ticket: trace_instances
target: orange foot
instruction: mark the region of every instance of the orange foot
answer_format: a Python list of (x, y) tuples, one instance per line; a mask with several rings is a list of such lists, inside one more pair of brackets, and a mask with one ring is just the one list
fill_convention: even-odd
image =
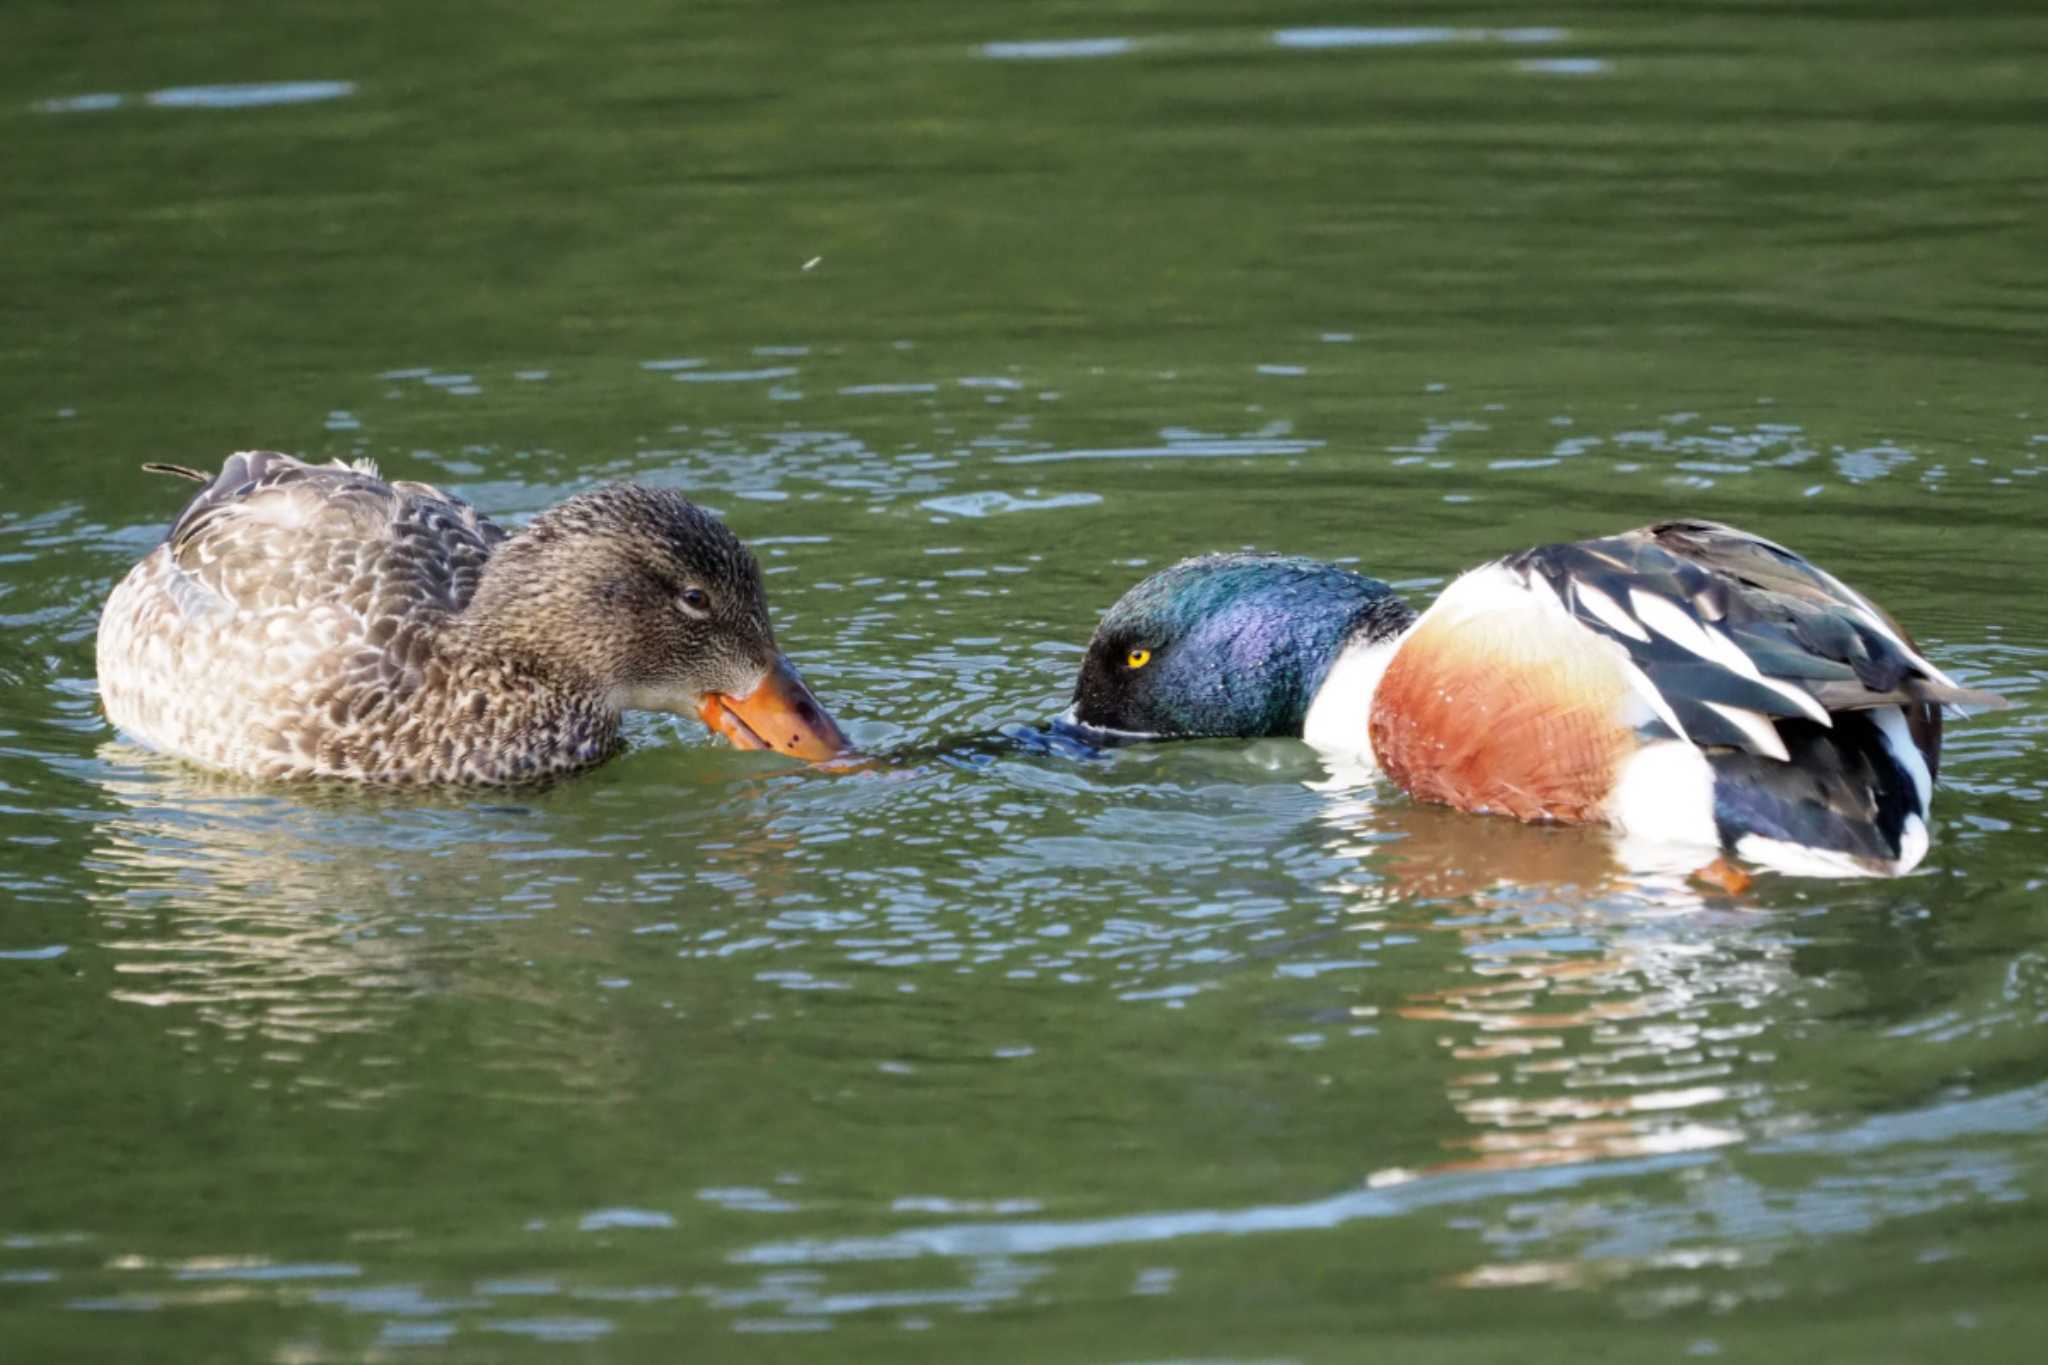
[(1748, 890), (1753, 883), (1752, 875), (1722, 855), (1710, 863), (1694, 871), (1690, 876), (1730, 895), (1740, 895)]

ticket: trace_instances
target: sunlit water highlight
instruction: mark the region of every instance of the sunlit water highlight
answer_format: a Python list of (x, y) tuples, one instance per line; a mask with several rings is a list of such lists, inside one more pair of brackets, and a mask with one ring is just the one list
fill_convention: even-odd
[[(198, 109), (237, 109), (341, 99), (354, 94), (357, 86), (352, 81), (291, 81), (283, 82), (177, 87), (155, 90), (134, 98), (134, 102), (161, 108)], [(40, 100), (35, 107), (44, 113), (77, 113), (100, 112), (122, 107), (132, 100), (125, 94), (107, 92)]]

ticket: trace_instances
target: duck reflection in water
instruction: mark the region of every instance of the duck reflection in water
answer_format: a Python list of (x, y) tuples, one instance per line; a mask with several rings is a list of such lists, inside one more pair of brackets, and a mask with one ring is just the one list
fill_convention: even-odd
[[(383, 790), (340, 782), (278, 786), (204, 770), (114, 739), (102, 745), (99, 788), (108, 809), (95, 824), (95, 847), (88, 856), (94, 947), (110, 962), (112, 1001), (156, 1010), (190, 1053), (228, 1071), (249, 1065), (248, 1043), (261, 1043), (266, 1067), (318, 1086), (327, 1103), (354, 1108), (379, 1102), (394, 1074), (375, 1061), (417, 1024), (418, 1012), (437, 1000), (494, 1006), (498, 1024), (478, 1041), (506, 1073), (491, 1085), (538, 1100), (621, 1093), (632, 1069), (652, 1063), (621, 1029), (621, 1013), (588, 984), (608, 972), (622, 938), (647, 922), (651, 905), (665, 917), (724, 910), (744, 888), (747, 902), (776, 899), (802, 873), (789, 859), (798, 841), (757, 821), (763, 776), (738, 760), (697, 772), (690, 789), (669, 794), (729, 831), (717, 847), (676, 839), (641, 846), (642, 857), (624, 863), (561, 844), (543, 794), (477, 796), (449, 790)], [(556, 798), (643, 801), (646, 795), (564, 784)], [(357, 1040), (339, 1051), (312, 1051), (341, 1037)]]
[[(1502, 1171), (1709, 1149), (1744, 1140), (1743, 1103), (1767, 1089), (1767, 1059), (1750, 1055), (1745, 1041), (1762, 1031), (1758, 1007), (1797, 982), (1790, 949), (1752, 907), (1687, 875), (1682, 862), (1631, 859), (1628, 842), (1592, 828), (1473, 822), (1447, 810), (1354, 794), (1334, 799), (1321, 815), (1327, 850), (1354, 863), (1334, 884), (1354, 930), (1414, 937), (1441, 963), (1445, 980), (1364, 1010), (1430, 1029), (1445, 1058), (1445, 1098), (1472, 1129), (1445, 1159), (1422, 1168), (1380, 1171), (1380, 1184), (1456, 1171)], [(1448, 953), (1429, 950), (1432, 941), (1453, 945)]]

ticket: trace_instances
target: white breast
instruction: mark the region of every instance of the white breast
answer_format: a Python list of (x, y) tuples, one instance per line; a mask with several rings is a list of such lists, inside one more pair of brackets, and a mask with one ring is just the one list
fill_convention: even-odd
[(1378, 766), (1371, 747), (1370, 724), (1374, 697), (1382, 677), (1406, 634), (1382, 642), (1354, 641), (1339, 656), (1311, 704), (1304, 722), (1303, 739), (1310, 745), (1335, 758), (1373, 768)]

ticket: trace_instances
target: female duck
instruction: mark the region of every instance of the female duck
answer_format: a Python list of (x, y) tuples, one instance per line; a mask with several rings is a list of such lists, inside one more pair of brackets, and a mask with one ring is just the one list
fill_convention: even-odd
[(1108, 611), (1089, 645), (1068, 722), (1139, 737), (1294, 735), (1327, 752), (1375, 765), (1418, 799), (1528, 820), (1606, 824), (1655, 841), (1716, 847), (1780, 869), (1821, 875), (1902, 874), (1924, 856), (1944, 703), (2001, 704), (2001, 698), (1960, 687), (1928, 661), (1890, 617), (1845, 584), (1775, 543), (1711, 522), (1667, 522), (1609, 538), (1534, 548), (1465, 573), (1420, 617), (1382, 583), (1330, 563), (1233, 553), (1185, 561), (1138, 584)]
[(334, 777), (388, 784), (510, 784), (595, 766), (617, 750), (622, 709), (693, 711), (735, 744), (819, 760), (844, 750), (846, 740), (776, 648), (756, 560), (720, 521), (674, 492), (621, 484), (575, 496), (511, 535), (459, 500), (423, 483), (382, 481), (368, 461), (314, 466), (272, 451), (231, 455), (217, 477), (172, 466), (146, 466), (205, 482), (160, 544), (115, 587), (101, 618), (96, 656), (102, 701), (113, 724), (143, 743), (213, 768), (258, 778)]

